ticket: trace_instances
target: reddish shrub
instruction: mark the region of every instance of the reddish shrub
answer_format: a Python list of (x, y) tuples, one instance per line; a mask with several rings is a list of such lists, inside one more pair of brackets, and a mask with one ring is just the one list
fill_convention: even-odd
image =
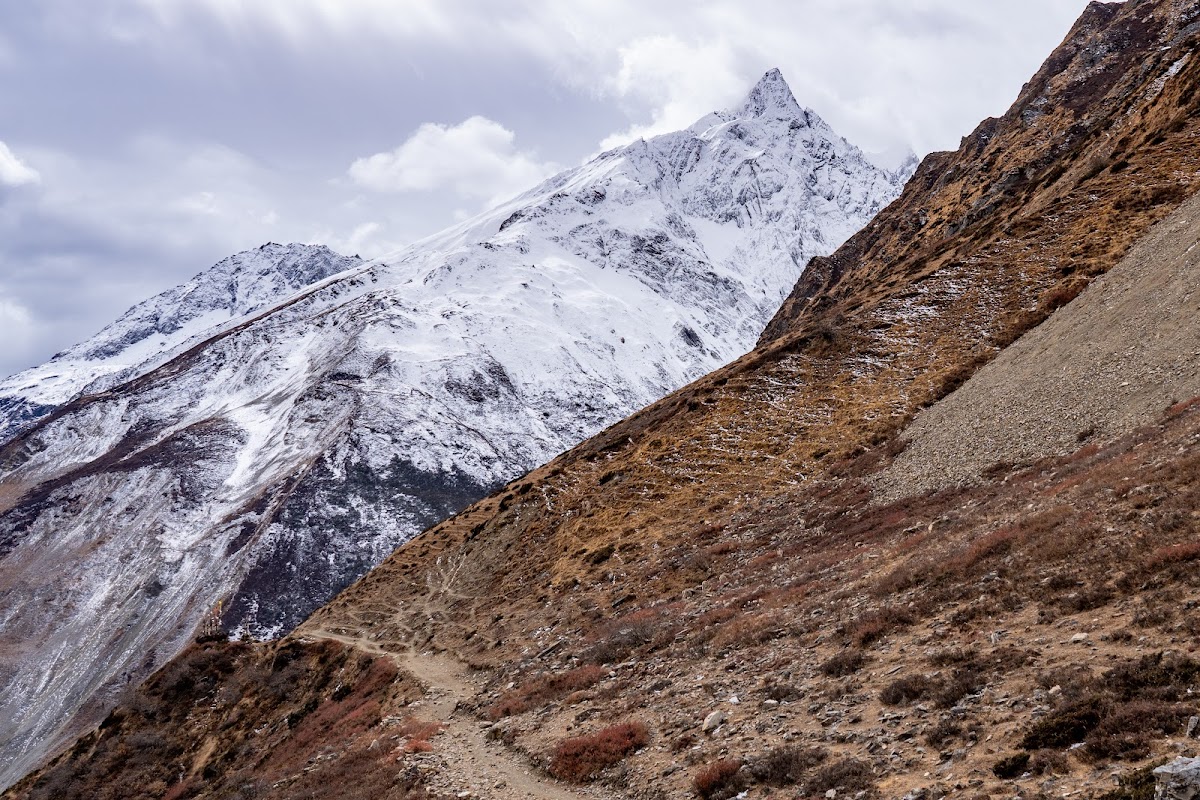
[(648, 743), (649, 737), (646, 726), (639, 722), (627, 722), (605, 728), (591, 735), (565, 739), (556, 746), (548, 770), (555, 777), (566, 781), (584, 782), (592, 779), (603, 769), (619, 762), (630, 753)]
[(429, 740), (441, 732), (444, 728), (440, 723), (422, 720), (410, 717), (405, 720), (396, 730), (399, 735), (407, 740), (403, 751), (410, 753), (432, 752), (433, 747)]
[(904, 609), (892, 607), (885, 607), (879, 610), (864, 615), (849, 626), (848, 633), (852, 641), (861, 647), (871, 644), (897, 628), (912, 624), (914, 618), (912, 614)]
[(1200, 559), (1200, 542), (1187, 542), (1158, 548), (1152, 552), (1146, 562), (1146, 570), (1155, 571), (1171, 565)]
[(491, 720), (497, 720), (504, 717), (522, 713), (535, 707), (590, 687), (604, 678), (607, 673), (604, 669), (595, 665), (587, 665), (558, 674), (539, 674), (515, 689), (504, 693), (497, 702), (487, 708), (484, 715)]
[(696, 775), (693, 780), (693, 788), (697, 796), (705, 800), (723, 800), (737, 794), (743, 788), (745, 781), (741, 774), (742, 762), (737, 759), (723, 759), (704, 767)]

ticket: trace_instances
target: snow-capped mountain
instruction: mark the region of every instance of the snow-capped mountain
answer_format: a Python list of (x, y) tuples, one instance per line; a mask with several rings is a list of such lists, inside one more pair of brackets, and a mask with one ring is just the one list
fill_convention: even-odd
[(286, 630), (421, 529), (632, 412), (748, 350), (812, 256), (828, 254), (898, 194), (907, 175), (882, 171), (795, 100), (779, 72), (771, 71), (736, 110), (709, 115), (690, 128), (612, 150), (487, 213), (378, 261), (354, 264), (287, 297), (232, 320), (122, 383), (113, 379), (13, 438), (0, 452), (0, 786), (18, 777), (82, 720), (95, 719), (121, 688), (179, 650), (213, 602), (226, 598), (225, 621), (264, 636)]
[(188, 347), (209, 338), (223, 327), (274, 303), (304, 287), (357, 265), (361, 259), (342, 256), (321, 245), (271, 244), (231, 256), (183, 284), (133, 306), (116, 321), (86, 341), (54, 356), (49, 362), (0, 380), (0, 444), (49, 414), (54, 409), (79, 396), (104, 390), (151, 370)]

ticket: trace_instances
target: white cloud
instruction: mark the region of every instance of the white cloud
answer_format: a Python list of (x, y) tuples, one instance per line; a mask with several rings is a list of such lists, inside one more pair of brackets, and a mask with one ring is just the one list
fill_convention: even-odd
[(11, 186), (18, 186), (39, 183), (41, 179), (40, 174), (20, 160), (3, 141), (0, 141), (0, 185)]
[(651, 106), (651, 120), (647, 123), (635, 123), (625, 131), (612, 134), (602, 141), (601, 148), (607, 149), (636, 139), (685, 128), (707, 113), (724, 108), (750, 89), (736, 67), (732, 49), (722, 41), (709, 41), (695, 44), (685, 43), (673, 35), (639, 38), (619, 48), (620, 69), (606, 80), (606, 89), (621, 98), (633, 100)]
[(5, 349), (5, 358), (16, 364), (28, 363), (35, 337), (35, 324), (33, 316), (25, 306), (10, 298), (0, 296), (0, 331), (4, 331)]
[[(472, 9), (470, 0), (405, 0), (399, 7), (394, 0), (134, 0), (133, 5), (148, 10), (159, 24), (170, 27), (187, 27), (201, 14), (214, 18), (236, 36), (257, 29), (281, 36), (295, 46), (302, 47), (334, 37), (356, 38), (381, 37), (395, 40), (430, 37), (452, 39), (479, 9)], [(150, 29), (137, 29), (141, 35)]]
[(555, 164), (538, 162), (534, 154), (517, 150), (514, 144), (515, 134), (497, 122), (480, 116), (474, 116), (455, 126), (425, 123), (396, 149), (356, 160), (349, 168), (349, 176), (359, 185), (380, 192), (435, 191), (449, 190), (460, 196), (498, 202), (529, 188), (559, 169)]

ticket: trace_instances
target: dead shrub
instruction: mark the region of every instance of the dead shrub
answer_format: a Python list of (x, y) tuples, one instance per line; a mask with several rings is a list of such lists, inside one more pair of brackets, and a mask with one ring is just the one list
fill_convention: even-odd
[(829, 753), (821, 747), (802, 747), (783, 746), (774, 749), (748, 766), (750, 773), (757, 781), (771, 786), (780, 787), (799, 784), (807, 772), (827, 759)]
[(703, 767), (695, 776), (692, 783), (695, 794), (703, 800), (725, 800), (734, 796), (744, 789), (746, 781), (741, 771), (742, 761), (738, 759), (723, 759)]
[(831, 677), (843, 677), (855, 673), (864, 665), (866, 658), (862, 651), (857, 649), (846, 649), (821, 664), (820, 671), (824, 674)]
[(565, 739), (556, 746), (547, 770), (550, 774), (559, 779), (574, 782), (584, 782), (592, 780), (601, 770), (618, 763), (631, 753), (649, 742), (649, 735), (646, 726), (639, 722), (627, 722), (607, 727), (591, 735)]
[(902, 677), (892, 682), (883, 688), (880, 693), (880, 701), (885, 704), (893, 706), (904, 705), (925, 698), (936, 688), (936, 683), (926, 676), (918, 674)]
[(557, 674), (539, 674), (518, 687), (505, 693), (494, 703), (485, 710), (485, 717), (494, 721), (505, 717), (522, 713), (530, 709), (590, 687), (602, 680), (607, 674), (603, 668), (595, 665), (586, 665)]
[(1011, 780), (1019, 777), (1027, 771), (1030, 760), (1030, 753), (1023, 752), (1000, 759), (992, 767), (992, 773), (1002, 780)]
[(847, 758), (822, 767), (809, 779), (803, 785), (804, 792), (809, 795), (824, 795), (830, 790), (837, 790), (839, 795), (843, 792), (869, 791), (874, 788), (874, 778), (870, 765), (852, 758)]
[(905, 609), (888, 606), (864, 615), (850, 625), (847, 632), (850, 639), (860, 647), (866, 646), (882, 638), (896, 629), (912, 624), (914, 620), (913, 615)]

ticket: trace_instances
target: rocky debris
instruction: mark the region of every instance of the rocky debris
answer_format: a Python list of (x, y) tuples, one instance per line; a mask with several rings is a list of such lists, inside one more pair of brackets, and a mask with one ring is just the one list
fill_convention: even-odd
[(1154, 800), (1197, 800), (1200, 796), (1200, 758), (1180, 757), (1169, 763), (1154, 769), (1153, 773), (1156, 780)]
[(706, 733), (711, 733), (715, 731), (727, 722), (729, 718), (725, 712), (719, 710), (715, 710), (708, 714), (703, 721), (702, 726), (702, 730)]

